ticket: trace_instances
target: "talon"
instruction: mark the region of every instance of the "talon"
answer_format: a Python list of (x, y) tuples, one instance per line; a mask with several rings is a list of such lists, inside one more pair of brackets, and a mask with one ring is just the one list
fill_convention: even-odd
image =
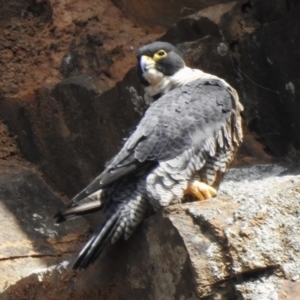
[(185, 194), (190, 194), (195, 197), (200, 201), (209, 199), (216, 195), (217, 191), (212, 187), (202, 182), (196, 180), (190, 183), (189, 183), (188, 187), (185, 191)]

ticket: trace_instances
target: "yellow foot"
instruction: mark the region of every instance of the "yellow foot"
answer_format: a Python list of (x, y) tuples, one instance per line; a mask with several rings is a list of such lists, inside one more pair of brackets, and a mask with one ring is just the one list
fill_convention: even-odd
[(202, 182), (196, 180), (190, 183), (189, 183), (188, 187), (185, 191), (185, 194), (189, 194), (195, 197), (199, 200), (206, 200), (211, 198), (216, 195), (217, 191), (212, 187)]

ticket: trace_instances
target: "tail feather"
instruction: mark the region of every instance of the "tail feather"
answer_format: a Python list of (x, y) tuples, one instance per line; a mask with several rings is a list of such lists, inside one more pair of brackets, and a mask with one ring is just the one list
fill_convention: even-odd
[(94, 262), (103, 250), (106, 244), (110, 241), (113, 243), (124, 234), (128, 238), (130, 233), (125, 228), (130, 228), (131, 234), (137, 226), (143, 219), (146, 212), (149, 208), (148, 202), (139, 195), (131, 195), (130, 199), (124, 197), (121, 202), (113, 202), (109, 208), (105, 213), (105, 216), (102, 224), (80, 252), (73, 267), (75, 269), (85, 269), (90, 264)]
[(104, 223), (92, 237), (80, 252), (73, 266), (73, 269), (84, 269), (89, 265), (95, 261), (102, 251), (113, 233), (112, 227), (116, 223), (117, 219), (117, 215), (115, 214), (114, 216), (110, 216), (110, 218), (107, 223)]
[(65, 221), (73, 217), (86, 214), (101, 209), (103, 204), (102, 197), (102, 190), (100, 190), (79, 201), (74, 201), (74, 198), (64, 207), (62, 211), (61, 211), (54, 216), (54, 218), (57, 218), (56, 223), (60, 223)]

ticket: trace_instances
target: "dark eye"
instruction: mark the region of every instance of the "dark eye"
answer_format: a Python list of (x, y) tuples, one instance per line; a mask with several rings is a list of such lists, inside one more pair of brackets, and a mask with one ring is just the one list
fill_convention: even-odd
[(160, 56), (165, 56), (166, 54), (166, 52), (164, 50), (160, 50), (156, 53)]

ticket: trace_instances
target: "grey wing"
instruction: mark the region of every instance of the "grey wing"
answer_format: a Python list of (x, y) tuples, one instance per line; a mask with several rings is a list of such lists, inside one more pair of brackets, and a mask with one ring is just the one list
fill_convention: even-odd
[(199, 144), (215, 132), (220, 129), (221, 125), (229, 118), (233, 105), (232, 97), (224, 84), (220, 80), (204, 81), (197, 80), (180, 87), (176, 88), (165, 95), (151, 105), (135, 131), (125, 144), (121, 150), (102, 173), (85, 189), (73, 198), (72, 202), (77, 201), (110, 184), (125, 175), (130, 173), (139, 168), (174, 158), (188, 148), (193, 146), (193, 144)]

